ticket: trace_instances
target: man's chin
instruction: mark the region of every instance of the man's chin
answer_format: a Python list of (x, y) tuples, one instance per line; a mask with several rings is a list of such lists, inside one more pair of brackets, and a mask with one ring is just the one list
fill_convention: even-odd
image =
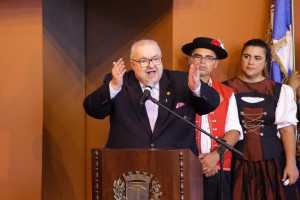
[(207, 73), (200, 73), (200, 77), (204, 77), (209, 76)]

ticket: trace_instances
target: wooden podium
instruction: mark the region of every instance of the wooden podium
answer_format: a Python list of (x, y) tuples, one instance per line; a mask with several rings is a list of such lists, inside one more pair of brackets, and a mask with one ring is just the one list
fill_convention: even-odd
[(92, 199), (95, 200), (178, 200), (202, 200), (203, 196), (202, 192), (203, 188), (202, 171), (202, 166), (198, 158), (188, 149), (165, 150), (159, 149), (92, 149), (91, 155), (92, 161)]

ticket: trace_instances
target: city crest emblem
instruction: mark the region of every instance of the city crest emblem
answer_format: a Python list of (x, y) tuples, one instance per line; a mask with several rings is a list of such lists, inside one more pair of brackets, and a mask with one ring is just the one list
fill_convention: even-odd
[(113, 186), (114, 200), (158, 200), (162, 196), (162, 192), (159, 191), (161, 187), (158, 180), (154, 178), (152, 174), (148, 176), (148, 173), (144, 172), (141, 175), (139, 171), (134, 172), (136, 173), (130, 172), (127, 173), (129, 174), (123, 174), (124, 181), (122, 181), (120, 177), (119, 179), (114, 181)]

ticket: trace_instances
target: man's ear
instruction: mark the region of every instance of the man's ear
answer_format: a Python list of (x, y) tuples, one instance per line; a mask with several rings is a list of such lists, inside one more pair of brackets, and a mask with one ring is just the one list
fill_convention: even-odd
[(189, 65), (193, 64), (192, 63), (191, 61), (191, 57), (189, 56), (185, 56), (185, 58)]
[(217, 59), (214, 67), (216, 69), (218, 65), (218, 61)]
[(130, 60), (130, 64), (133, 69), (134, 69), (134, 64), (132, 60)]

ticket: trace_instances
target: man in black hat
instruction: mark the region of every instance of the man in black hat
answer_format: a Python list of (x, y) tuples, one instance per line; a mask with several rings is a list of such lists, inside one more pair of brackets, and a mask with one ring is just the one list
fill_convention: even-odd
[[(239, 121), (235, 97), (232, 89), (211, 78), (212, 71), (217, 68), (218, 60), (224, 59), (228, 56), (223, 44), (219, 40), (203, 37), (199, 37), (194, 39), (192, 43), (188, 43), (182, 47), (182, 51), (188, 56), (189, 63), (199, 67), (200, 73), (200, 79), (207, 84), (217, 90), (220, 96), (220, 104), (216, 110), (206, 115), (201, 115), (203, 116), (196, 115), (196, 124), (203, 129), (216, 137), (221, 137), (225, 139), (229, 145), (234, 145), (243, 136), (241, 127)], [(220, 173), (217, 172), (221, 169), (219, 163), (221, 149), (218, 144), (209, 137), (197, 130), (196, 133), (196, 140), (199, 151), (199, 158), (203, 165), (203, 171), (204, 177), (203, 181), (204, 193), (204, 199), (211, 200), (220, 199), (219, 189), (220, 183)], [(224, 164), (224, 169), (222, 182), (224, 190), (223, 191), (223, 195), (224, 199), (232, 199), (231, 194), (231, 176), (230, 172), (231, 156), (231, 152), (227, 152), (225, 155)]]

